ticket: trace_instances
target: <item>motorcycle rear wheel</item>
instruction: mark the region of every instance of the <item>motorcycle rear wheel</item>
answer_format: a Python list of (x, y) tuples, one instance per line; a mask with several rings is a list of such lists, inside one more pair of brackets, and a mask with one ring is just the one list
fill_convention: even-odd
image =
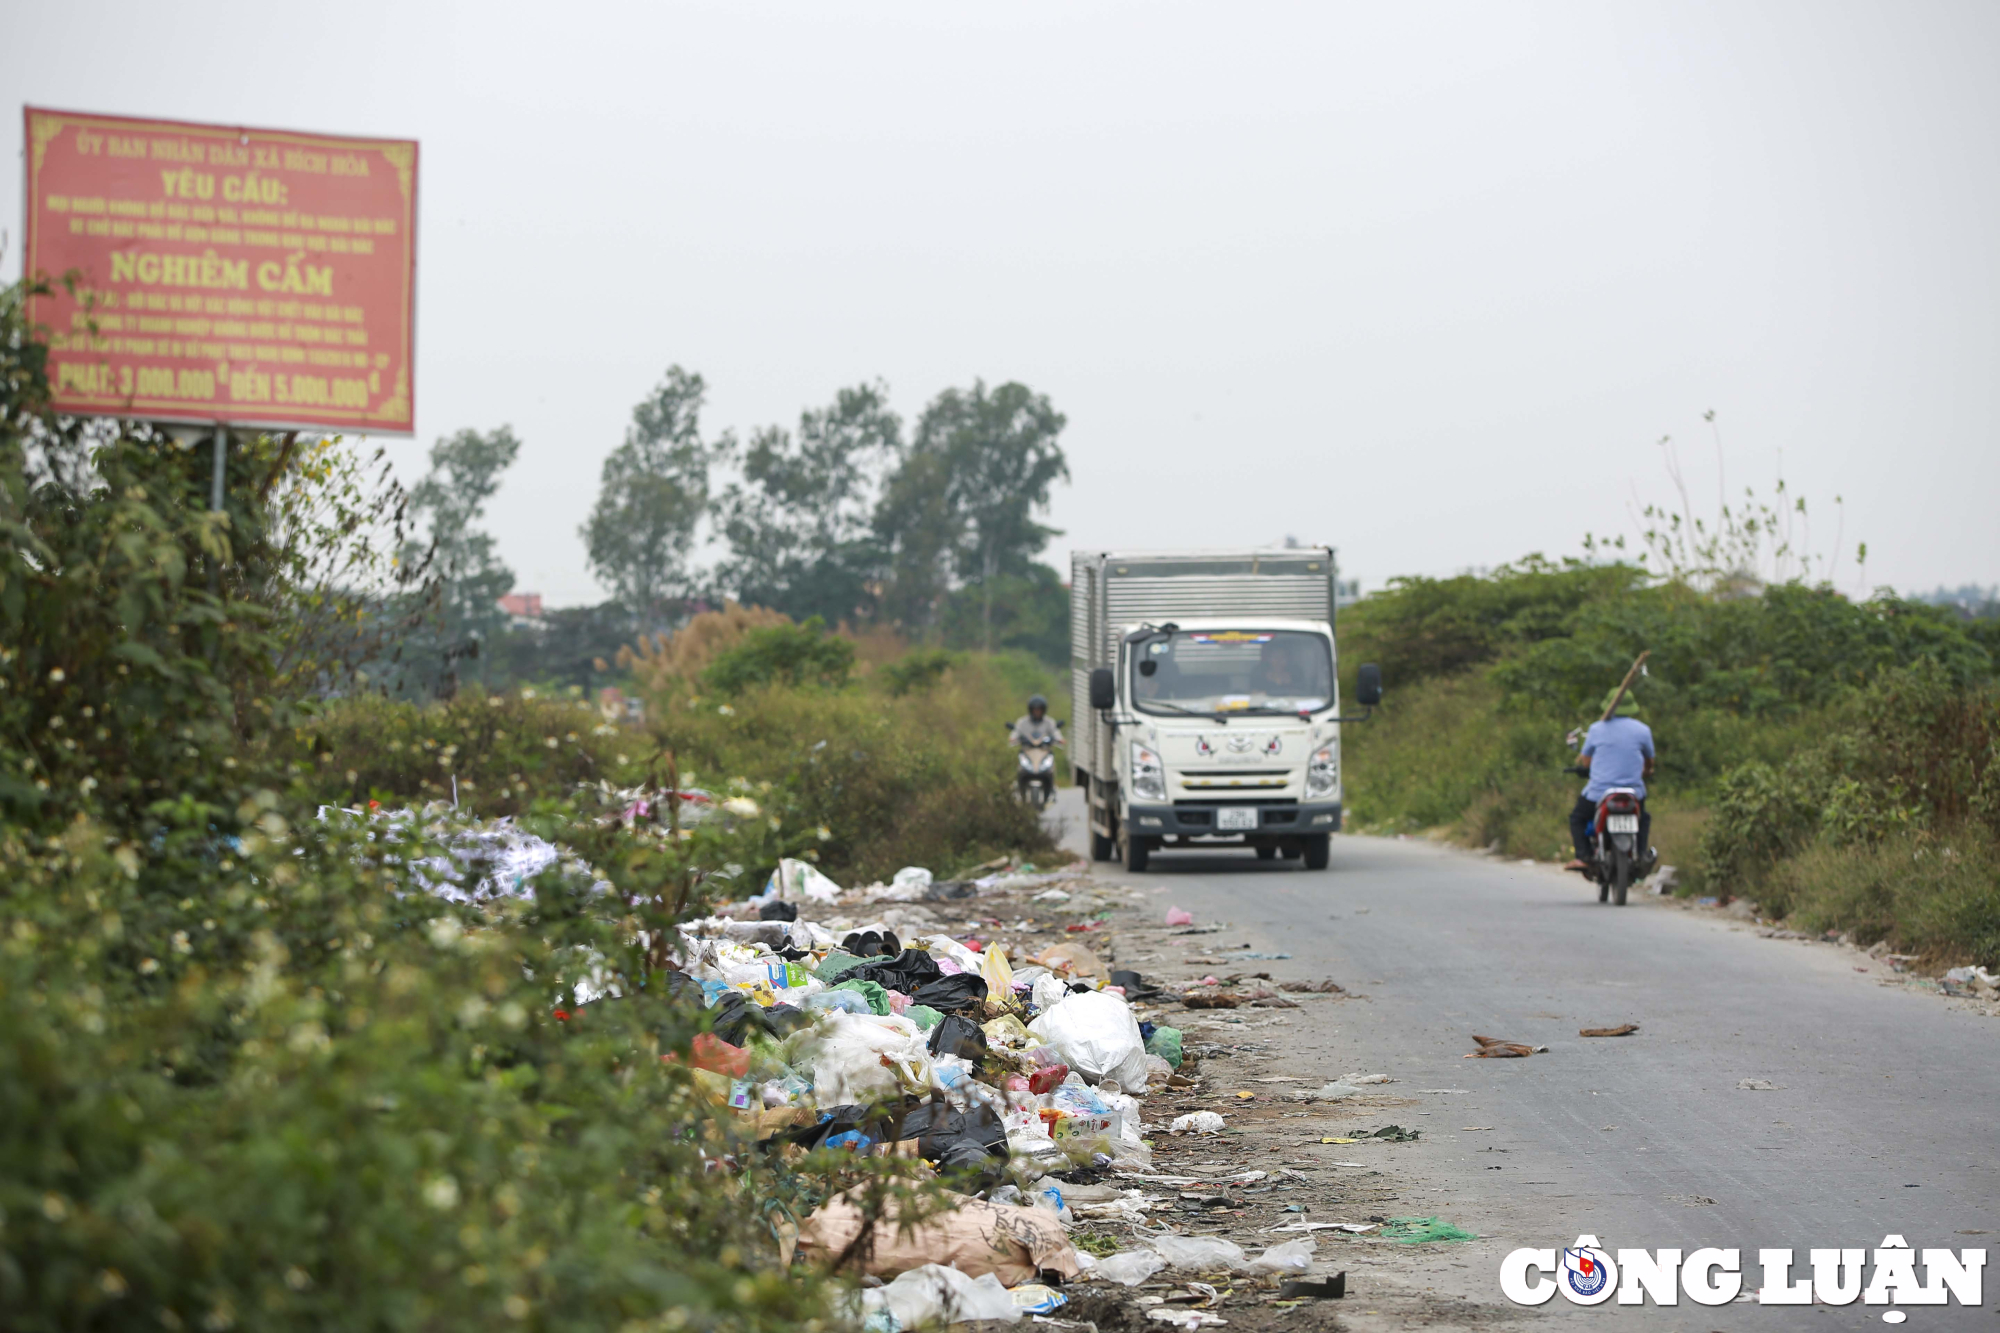
[(1627, 852), (1614, 849), (1612, 881), (1610, 887), (1611, 895), (1616, 906), (1626, 906), (1628, 892), (1633, 870), (1633, 859)]
[(1597, 879), (1599, 890), (1599, 904), (1604, 904), (1609, 901), (1610, 889), (1609, 879), (1604, 878), (1601, 866), (1592, 868)]

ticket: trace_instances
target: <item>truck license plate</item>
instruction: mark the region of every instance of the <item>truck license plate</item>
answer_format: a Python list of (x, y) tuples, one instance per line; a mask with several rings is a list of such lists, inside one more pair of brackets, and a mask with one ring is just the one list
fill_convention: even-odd
[(1607, 831), (1613, 834), (1627, 833), (1636, 834), (1638, 830), (1639, 817), (1635, 815), (1620, 815), (1614, 814), (1607, 817)]
[(1258, 811), (1254, 808), (1223, 808), (1218, 811), (1217, 820), (1217, 829), (1226, 831), (1239, 830), (1251, 830), (1258, 827)]

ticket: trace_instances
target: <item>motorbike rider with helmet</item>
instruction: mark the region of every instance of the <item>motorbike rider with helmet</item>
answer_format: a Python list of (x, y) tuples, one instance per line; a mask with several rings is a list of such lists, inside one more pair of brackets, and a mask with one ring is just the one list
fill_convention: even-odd
[(1012, 739), (1017, 746), (1028, 745), (1054, 746), (1061, 744), (1060, 728), (1056, 721), (1047, 716), (1047, 699), (1037, 693), (1028, 700), (1026, 714), (1011, 725)]
[(1638, 843), (1642, 857), (1650, 859), (1650, 814), (1646, 808), (1646, 781), (1655, 771), (1655, 745), (1650, 727), (1638, 717), (1638, 706), (1629, 694), (1621, 694), (1609, 716), (1590, 725), (1574, 768), (1585, 773), (1589, 781), (1571, 811), (1570, 822), (1575, 858), (1564, 869), (1584, 871), (1592, 853), (1588, 829), (1605, 794), (1615, 788), (1630, 788), (1640, 800)]

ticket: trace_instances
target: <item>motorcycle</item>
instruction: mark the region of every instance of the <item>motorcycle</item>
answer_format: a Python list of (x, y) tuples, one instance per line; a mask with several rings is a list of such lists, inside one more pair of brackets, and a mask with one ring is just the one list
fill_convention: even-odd
[(1017, 743), (1017, 761), (1016, 782), (1018, 798), (1038, 808), (1046, 807), (1054, 799), (1055, 785), (1054, 743)]
[[(1655, 857), (1651, 849), (1638, 847), (1641, 806), (1637, 793), (1632, 788), (1611, 788), (1598, 803), (1589, 830), (1589, 852), (1582, 873), (1599, 886), (1599, 903), (1611, 902), (1618, 906), (1625, 906), (1631, 883), (1650, 871)], [(1572, 768), (1567, 771), (1587, 776), (1587, 770)]]

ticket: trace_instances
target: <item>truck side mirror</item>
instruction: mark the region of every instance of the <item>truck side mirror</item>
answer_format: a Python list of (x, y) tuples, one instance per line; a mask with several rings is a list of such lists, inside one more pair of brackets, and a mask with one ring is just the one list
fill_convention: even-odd
[(1114, 673), (1110, 667), (1099, 667), (1092, 670), (1089, 679), (1089, 703), (1092, 708), (1098, 710), (1107, 710), (1113, 708), (1116, 702)]
[(1382, 684), (1380, 665), (1369, 663), (1360, 665), (1357, 673), (1356, 700), (1361, 706), (1372, 708), (1380, 703), (1382, 696)]

